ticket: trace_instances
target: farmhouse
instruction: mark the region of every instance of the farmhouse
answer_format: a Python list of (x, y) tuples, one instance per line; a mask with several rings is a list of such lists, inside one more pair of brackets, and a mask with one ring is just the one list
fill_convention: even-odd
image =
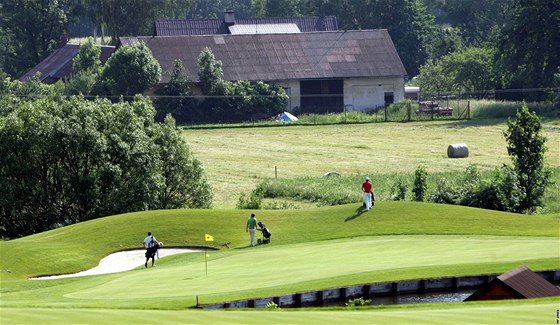
[[(260, 80), (284, 87), (290, 99), (286, 110), (299, 113), (314, 113), (339, 112), (357, 110), (373, 110), (404, 98), (404, 82), (405, 70), (387, 30), (377, 30), (310, 32), (297, 32), (238, 34), (120, 37), (120, 43), (125, 45), (143, 41), (159, 62), (163, 71), (171, 71), (175, 59), (181, 60), (191, 81), (198, 82), (198, 72), (197, 59), (204, 47), (210, 48), (223, 67), (223, 79), (231, 81), (241, 80), (256, 81)], [(169, 82), (169, 75), (164, 75), (160, 83)]]
[(501, 275), (481, 288), (465, 299), (465, 301), (488, 300), (515, 299), (535, 298), (555, 296), (560, 296), (560, 289), (526, 267), (522, 266)]
[[(21, 76), (18, 80), (25, 82), (32, 78), (38, 73), (41, 75), (39, 79), (42, 83), (51, 84), (55, 83), (59, 80), (66, 80), (71, 78), (73, 60), (79, 52), (81, 45), (74, 43), (66, 43), (60, 47), (30, 70)], [(115, 46), (101, 46), (101, 52), (100, 59), (103, 65), (115, 50)]]

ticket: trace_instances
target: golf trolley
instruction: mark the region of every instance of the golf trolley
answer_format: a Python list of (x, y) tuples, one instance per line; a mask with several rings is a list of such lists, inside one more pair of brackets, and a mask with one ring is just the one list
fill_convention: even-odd
[(259, 244), (266, 244), (270, 243), (270, 240), (271, 234), (266, 226), (262, 222), (258, 222), (259, 229), (258, 230), (262, 232), (263, 239), (258, 239), (257, 242)]

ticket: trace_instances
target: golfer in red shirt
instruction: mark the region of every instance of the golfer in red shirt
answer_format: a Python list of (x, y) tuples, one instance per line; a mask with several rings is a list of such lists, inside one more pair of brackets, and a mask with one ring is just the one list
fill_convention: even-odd
[(366, 177), (365, 180), (362, 185), (362, 190), (364, 194), (365, 205), (367, 210), (369, 211), (372, 206), (372, 184), (370, 181), (369, 177)]

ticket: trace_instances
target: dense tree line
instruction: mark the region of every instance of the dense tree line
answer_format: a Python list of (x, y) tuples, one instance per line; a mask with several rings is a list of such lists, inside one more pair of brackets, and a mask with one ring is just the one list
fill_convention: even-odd
[(43, 95), (37, 99), (30, 97), (17, 97), (13, 94), (36, 93), (36, 90), (25, 91), (28, 86), (8, 79), (3, 80), (0, 90), (2, 95), (0, 105), (0, 197), (0, 236), (13, 238), (34, 233), (77, 222), (120, 213), (152, 209), (188, 208), (209, 208), (212, 203), (212, 192), (206, 180), (202, 163), (193, 154), (176, 129), (174, 120), (169, 117), (162, 123), (154, 123), (155, 111), (150, 101), (142, 97), (137, 97), (133, 100), (114, 103), (103, 99), (87, 100), (79, 96), (67, 98), (47, 95), (46, 86), (42, 89)]

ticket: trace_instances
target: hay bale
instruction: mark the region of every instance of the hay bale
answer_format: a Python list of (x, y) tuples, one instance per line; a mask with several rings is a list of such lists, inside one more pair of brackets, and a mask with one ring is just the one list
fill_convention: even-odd
[(339, 176), (340, 176), (340, 173), (333, 171), (331, 171), (326, 173), (322, 176), (326, 177)]
[(448, 146), (447, 151), (448, 158), (464, 158), (468, 157), (469, 153), (469, 151), (468, 146), (464, 143), (459, 143), (457, 144), (452, 144)]

